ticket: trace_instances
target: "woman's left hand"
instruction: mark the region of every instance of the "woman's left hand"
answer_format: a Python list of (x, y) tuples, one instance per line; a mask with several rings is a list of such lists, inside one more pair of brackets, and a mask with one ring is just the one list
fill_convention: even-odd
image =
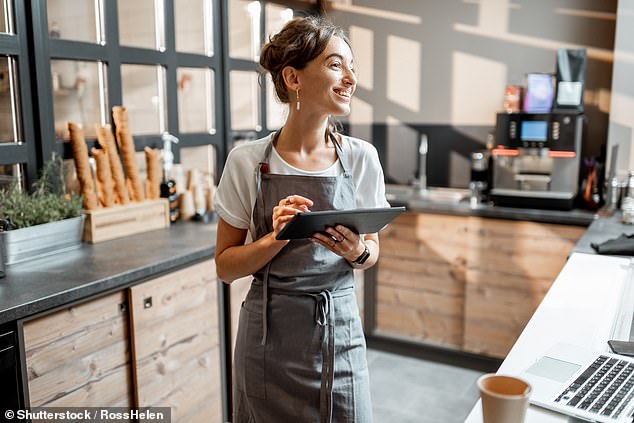
[(315, 233), (311, 239), (320, 244), (334, 253), (344, 258), (349, 261), (353, 261), (362, 254), (365, 248), (360, 239), (360, 236), (344, 226), (338, 225), (335, 227), (329, 227), (324, 231), (328, 234), (320, 233)]

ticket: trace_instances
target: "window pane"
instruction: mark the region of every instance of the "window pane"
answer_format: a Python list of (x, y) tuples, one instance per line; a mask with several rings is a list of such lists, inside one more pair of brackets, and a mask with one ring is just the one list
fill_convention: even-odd
[(153, 0), (118, 0), (119, 36), (121, 45), (153, 49), (162, 49), (164, 45), (162, 25), (157, 25), (157, 22), (163, 22), (162, 11), (156, 6), (162, 2)]
[(100, 27), (96, 8), (97, 4), (97, 0), (47, 0), (47, 7), (49, 34), (50, 38), (58, 38), (95, 43), (101, 42)]
[(0, 33), (14, 33), (13, 26), (13, 8), (14, 0), (0, 0)]
[(229, 53), (231, 57), (236, 58), (259, 61), (260, 39), (260, 20), (261, 6), (259, 1), (235, 0), (229, 0)]
[(96, 138), (95, 124), (104, 124), (106, 117), (105, 107), (107, 90), (105, 84), (105, 65), (101, 62), (76, 61), (72, 60), (51, 60), (51, 78), (52, 82), (55, 125), (55, 135), (57, 139), (69, 139), (67, 123), (71, 121), (81, 124), (87, 137)]
[(195, 68), (178, 68), (177, 72), (178, 88), (178, 102), (179, 124), (180, 132), (214, 132), (214, 110), (213, 100), (214, 96), (213, 77), (213, 70), (209, 69)]
[(279, 129), (283, 125), (288, 114), (288, 105), (280, 102), (276, 95), (272, 79), (267, 72), (267, 129)]
[(289, 8), (282, 7), (271, 3), (265, 5), (266, 33), (266, 40), (268, 40), (270, 36), (276, 34), (283, 28), (284, 24), (293, 18), (293, 10)]
[(158, 134), (164, 131), (164, 74), (162, 66), (140, 65), (133, 65), (125, 64), (121, 66), (123, 104), (128, 110), (131, 132), (135, 134)]
[(211, 56), (213, 55), (212, 22), (213, 9), (211, 0), (174, 0), (175, 18), (175, 26), (176, 48), (178, 51), (204, 54)]
[(197, 180), (192, 183), (201, 186), (206, 190), (212, 187), (215, 183), (216, 156), (216, 151), (214, 145), (202, 145), (204, 146), (186, 147), (182, 147), (179, 149), (180, 155), (180, 162), (186, 173), (188, 170), (195, 169), (198, 171)]
[(18, 123), (18, 103), (16, 80), (17, 73), (14, 59), (7, 56), (0, 56), (0, 142), (17, 142), (19, 139), (19, 134), (17, 133)]
[(23, 182), (24, 172), (24, 166), (21, 164), (12, 164), (8, 165), (0, 165), (0, 189), (6, 188), (16, 181), (20, 184), (24, 183)]
[(254, 72), (242, 71), (230, 71), (230, 94), (231, 124), (233, 130), (255, 129), (257, 131), (261, 130), (261, 126), (259, 118), (259, 95), (258, 74)]

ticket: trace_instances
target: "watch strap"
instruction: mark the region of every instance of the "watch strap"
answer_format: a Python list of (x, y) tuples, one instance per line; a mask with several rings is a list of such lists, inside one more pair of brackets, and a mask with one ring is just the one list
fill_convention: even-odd
[(353, 264), (360, 265), (364, 264), (370, 256), (370, 252), (368, 246), (363, 241), (364, 246), (364, 250), (359, 257), (352, 261)]

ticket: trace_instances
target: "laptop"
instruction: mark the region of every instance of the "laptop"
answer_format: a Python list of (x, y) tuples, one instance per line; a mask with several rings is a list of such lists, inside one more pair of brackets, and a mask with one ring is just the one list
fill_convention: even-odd
[(634, 358), (615, 354), (584, 350), (580, 347), (566, 344), (557, 344), (518, 376), (530, 383), (532, 387), (530, 402), (535, 405), (587, 421), (607, 423), (634, 422)]

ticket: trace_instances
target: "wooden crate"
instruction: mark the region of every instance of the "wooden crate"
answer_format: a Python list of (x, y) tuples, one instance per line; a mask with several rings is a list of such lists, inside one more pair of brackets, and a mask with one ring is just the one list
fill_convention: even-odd
[(167, 199), (155, 199), (142, 202), (91, 210), (84, 210), (86, 217), (83, 240), (92, 243), (96, 243), (162, 228), (166, 228), (170, 226), (169, 215), (169, 204)]

